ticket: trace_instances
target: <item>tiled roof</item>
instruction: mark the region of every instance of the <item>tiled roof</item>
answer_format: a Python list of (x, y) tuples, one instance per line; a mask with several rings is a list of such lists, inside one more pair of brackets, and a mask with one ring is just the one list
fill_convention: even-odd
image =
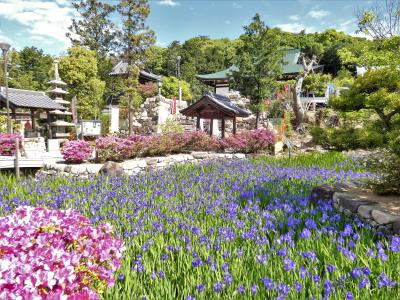
[[(112, 70), (112, 71), (108, 74), (112, 76), (125, 75), (127, 74), (128, 63), (126, 61), (122, 60), (120, 61), (119, 61), (117, 65), (114, 66)], [(154, 81), (159, 81), (161, 80), (161, 76), (142, 70), (140, 72), (140, 76), (147, 79)]]
[[(25, 90), (20, 89), (8, 88), (9, 101), (10, 105), (14, 106), (18, 108), (25, 108), (48, 109), (52, 109), (65, 110), (66, 108), (56, 102), (47, 96), (46, 96), (44, 92)], [(6, 104), (6, 97), (5, 88), (1, 86), (0, 95), (0, 101)]]
[(240, 108), (233, 103), (231, 101), (228, 97), (218, 94), (210, 92), (207, 91), (204, 96), (208, 97), (211, 100), (217, 104), (224, 107), (225, 108), (240, 116), (246, 117), (245, 116), (250, 116), (250, 113)]
[(239, 71), (238, 67), (234, 65), (232, 65), (232, 66), (224, 70), (217, 72), (208, 74), (198, 75), (197, 74), (196, 78), (206, 80), (211, 80), (226, 79), (231, 76), (232, 76), (232, 72), (237, 71)]
[(196, 102), (188, 107), (180, 111), (182, 114), (192, 116), (196, 114), (201, 114), (201, 108), (207, 106), (207, 101), (210, 101), (216, 105), (220, 110), (225, 112), (225, 114), (242, 117), (246, 117), (251, 114), (247, 111), (242, 109), (233, 103), (231, 101), (228, 97), (210, 92), (206, 92), (201, 99)]

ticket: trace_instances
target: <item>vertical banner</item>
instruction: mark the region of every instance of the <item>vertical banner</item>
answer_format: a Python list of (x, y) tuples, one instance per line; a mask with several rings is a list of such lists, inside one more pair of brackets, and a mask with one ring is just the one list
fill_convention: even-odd
[(174, 97), (172, 102), (171, 105), (171, 114), (174, 114), (172, 115), (176, 114), (176, 105), (177, 105), (176, 101), (176, 97)]

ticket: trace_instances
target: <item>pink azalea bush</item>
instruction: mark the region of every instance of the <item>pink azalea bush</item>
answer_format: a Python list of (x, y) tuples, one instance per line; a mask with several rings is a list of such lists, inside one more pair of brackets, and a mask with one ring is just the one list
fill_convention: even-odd
[[(16, 133), (10, 133), (12, 134), (4, 133), (0, 133), (0, 155), (3, 156), (13, 156), (15, 153), (16, 148), (15, 147), (15, 141), (18, 137), (21, 141), (21, 135)], [(22, 148), (22, 143), (20, 143), (20, 147)]]
[(243, 131), (240, 132), (235, 135), (232, 135), (222, 140), (223, 147), (230, 150), (234, 152), (247, 153), (254, 153), (260, 151), (266, 150), (273, 144), (275, 140), (275, 136), (273, 132), (267, 129), (255, 129), (257, 130)]
[(87, 142), (83, 140), (72, 140), (74, 141), (69, 141), (65, 143), (61, 151), (64, 158), (67, 162), (72, 163), (81, 163), (86, 160), (90, 157), (93, 151), (93, 147)]
[(89, 219), (83, 216), (77, 210), (53, 210), (25, 206), (19, 208), (12, 214), (0, 218), (0, 299), (99, 299), (99, 293), (114, 285), (114, 272), (119, 268), (122, 254), (125, 249), (123, 242), (113, 236), (113, 227), (109, 224), (103, 224), (97, 227), (91, 225)]
[(118, 137), (116, 136), (108, 136), (106, 137), (102, 137), (96, 140), (96, 145), (97, 157), (101, 160), (106, 161), (104, 160), (121, 161), (127, 159), (136, 157), (142, 149), (142, 145), (140, 141), (136, 141)]
[(198, 130), (194, 131), (178, 133), (171, 133), (149, 136), (133, 135), (126, 138), (115, 136), (109, 136), (100, 138), (96, 140), (96, 145), (97, 155), (100, 160), (105, 161), (109, 160), (116, 161), (120, 161), (137, 157), (152, 156), (159, 156), (190, 151), (220, 151), (229, 150), (235, 152), (251, 153), (268, 149), (274, 142), (275, 138), (273, 132), (265, 129), (257, 129), (259, 130), (244, 131), (221, 140), (219, 140), (213, 136), (211, 138), (207, 133)]

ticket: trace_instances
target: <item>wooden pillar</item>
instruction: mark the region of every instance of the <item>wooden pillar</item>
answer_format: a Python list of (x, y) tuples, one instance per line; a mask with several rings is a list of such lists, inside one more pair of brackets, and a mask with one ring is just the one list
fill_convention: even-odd
[(201, 117), (197, 116), (196, 125), (196, 129), (199, 130), (200, 130), (200, 118)]
[(224, 138), (225, 138), (225, 118), (222, 118), (221, 123), (221, 137)]
[(233, 119), (233, 134), (236, 134), (236, 116), (234, 116)]
[(210, 119), (210, 136), (214, 135), (213, 134), (213, 119)]
[(51, 139), (52, 137), (51, 123), (51, 116), (49, 111), (48, 110), (46, 111), (47, 117), (48, 133), (48, 139)]
[(35, 116), (35, 110), (33, 109), (31, 109), (31, 115), (32, 131), (35, 132), (36, 132)]
[(16, 108), (12, 108), (12, 120), (13, 118), (15, 122), (16, 119)]

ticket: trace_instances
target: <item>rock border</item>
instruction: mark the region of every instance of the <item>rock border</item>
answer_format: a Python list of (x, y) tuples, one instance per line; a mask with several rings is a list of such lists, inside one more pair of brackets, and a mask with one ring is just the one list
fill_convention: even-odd
[(111, 175), (111, 176), (124, 174), (129, 176), (139, 174), (139, 173), (151, 170), (160, 169), (177, 164), (190, 163), (198, 163), (205, 160), (222, 159), (243, 159), (252, 156), (241, 153), (226, 153), (204, 152), (192, 152), (188, 154), (178, 154), (162, 156), (139, 158), (128, 160), (122, 162), (93, 163), (71, 164), (53, 162), (45, 164), (43, 169), (38, 171), (37, 176), (53, 174), (68, 176), (72, 176), (84, 178), (98, 174)]
[(346, 190), (356, 187), (361, 187), (363, 183), (357, 182), (351, 182), (347, 184), (339, 184), (335, 186), (330, 186), (326, 185), (314, 187), (310, 196), (310, 202), (317, 205), (319, 201), (328, 201), (333, 200), (333, 207), (343, 214), (348, 218), (353, 219), (357, 217), (364, 222), (369, 224), (374, 228), (380, 231), (386, 235), (400, 235), (400, 215), (394, 214), (390, 212), (385, 208), (379, 205), (380, 204), (371, 200), (358, 198)]

